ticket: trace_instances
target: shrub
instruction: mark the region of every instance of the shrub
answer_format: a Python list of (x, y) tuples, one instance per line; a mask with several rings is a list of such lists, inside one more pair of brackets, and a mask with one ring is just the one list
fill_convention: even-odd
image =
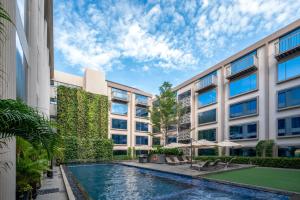
[[(267, 167), (284, 168), (291, 168), (300, 169), (300, 158), (284, 158), (282, 157), (272, 158), (252, 157), (236, 157), (236, 159), (232, 161), (234, 162), (232, 163), (243, 164), (251, 164), (263, 167)], [(214, 160), (219, 159), (224, 162), (227, 162), (234, 157), (230, 156), (225, 156), (221, 157), (217, 156), (200, 156), (195, 158), (197, 160), (203, 160), (201, 161), (210, 160)]]
[(256, 146), (256, 155), (260, 157), (271, 157), (273, 156), (273, 152), (274, 142), (273, 140), (262, 140), (258, 142)]
[(181, 149), (177, 148), (158, 148), (154, 150), (151, 150), (150, 152), (151, 156), (153, 154), (158, 154), (173, 155), (179, 156), (183, 155), (183, 151)]

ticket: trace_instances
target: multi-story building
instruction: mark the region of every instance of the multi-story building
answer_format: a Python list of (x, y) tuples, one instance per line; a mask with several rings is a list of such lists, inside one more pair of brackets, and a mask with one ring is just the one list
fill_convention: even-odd
[[(177, 92), (178, 100), (188, 107), (190, 111), (186, 115), (177, 129), (175, 136), (179, 142), (185, 142), (191, 137), (196, 140), (205, 139), (212, 141), (220, 142), (227, 139), (242, 144), (243, 148), (234, 148), (227, 150), (227, 154), (236, 155), (255, 155), (255, 147), (259, 140), (274, 140), (276, 149), (275, 154), (279, 156), (293, 156), (295, 149), (300, 149), (300, 19), (259, 41), (234, 55), (228, 58), (177, 86), (173, 90)], [(215, 154), (215, 149), (198, 149), (197, 154), (206, 155)], [(189, 132), (190, 128), (194, 131)]]
[[(1, 33), (0, 52), (0, 99), (20, 99), (29, 105), (36, 108), (46, 116), (49, 116), (49, 88), (50, 76), (53, 72), (54, 67), (53, 64), (53, 25), (52, 0), (27, 1), (25, 0), (0, 0), (5, 10), (9, 13), (14, 25), (4, 20), (0, 22), (5, 24), (5, 39)], [(8, 141), (8, 148), (0, 148), (0, 160), (11, 163), (10, 168), (4, 172), (0, 171), (0, 199), (15, 199), (16, 189), (16, 147), (15, 140), (13, 139)]]
[(100, 94), (108, 96), (110, 104), (109, 115), (109, 133), (108, 137), (114, 141), (114, 155), (127, 155), (129, 149), (133, 153), (138, 154), (145, 153), (152, 147), (152, 139), (150, 135), (151, 131), (152, 131), (149, 119), (149, 108), (151, 104), (152, 95), (138, 89), (110, 81), (105, 80), (103, 73), (87, 68), (83, 77), (73, 75), (57, 71), (54, 72), (54, 76), (51, 82), (51, 98), (50, 96), (51, 117), (55, 119), (56, 113), (56, 87), (59, 85), (64, 85), (70, 87), (77, 87), (93, 93)]

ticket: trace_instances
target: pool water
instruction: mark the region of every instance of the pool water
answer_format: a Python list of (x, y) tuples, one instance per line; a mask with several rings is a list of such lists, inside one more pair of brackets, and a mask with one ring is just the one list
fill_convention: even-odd
[(154, 200), (178, 200), (185, 199), (192, 200), (196, 199), (203, 200), (257, 200), (261, 199), (276, 200), (284, 200), (289, 199), (287, 196), (239, 187), (222, 184), (204, 180), (194, 179), (188, 177), (170, 174), (116, 164), (93, 164), (91, 165), (77, 165), (69, 166), (70, 170), (80, 184), (88, 194), (91, 199), (98, 200), (149, 200), (153, 199)]

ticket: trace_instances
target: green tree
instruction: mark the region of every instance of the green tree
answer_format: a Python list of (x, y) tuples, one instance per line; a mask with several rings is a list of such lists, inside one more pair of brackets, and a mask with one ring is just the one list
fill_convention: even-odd
[(172, 86), (173, 85), (168, 82), (164, 82), (160, 88), (159, 87), (160, 94), (155, 96), (157, 97), (156, 98), (153, 104), (152, 110), (150, 111), (151, 115), (151, 122), (153, 126), (153, 128), (159, 130), (159, 131), (162, 135), (163, 140), (163, 144), (166, 145), (167, 138), (170, 132), (168, 128), (172, 125), (176, 125), (178, 127), (179, 124), (182, 117), (185, 113), (186, 111), (183, 107), (181, 103), (177, 102), (177, 94), (173, 91), (172, 90)]

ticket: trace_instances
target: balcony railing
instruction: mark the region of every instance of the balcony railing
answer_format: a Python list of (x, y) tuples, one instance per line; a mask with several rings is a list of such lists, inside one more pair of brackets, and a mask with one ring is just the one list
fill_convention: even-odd
[(300, 30), (286, 37), (280, 38), (278, 42), (276, 43), (275, 44), (275, 56), (278, 60), (287, 56), (295, 52), (300, 51)]
[(136, 103), (137, 105), (148, 106), (149, 105), (149, 101), (148, 98), (136, 98)]
[(251, 54), (253, 55), (246, 56), (245, 58), (231, 64), (226, 68), (226, 78), (229, 79), (234, 78), (238, 76), (250, 72), (248, 71), (253, 71), (257, 69), (258, 64), (258, 60), (256, 54)]
[(207, 89), (211, 87), (215, 87), (217, 84), (217, 76), (215, 75), (211, 75), (199, 80), (200, 81), (196, 83), (196, 91), (199, 92), (203, 90)]
[(117, 100), (124, 101), (128, 102), (129, 98), (127, 93), (120, 92), (116, 91), (112, 91), (112, 99)]

